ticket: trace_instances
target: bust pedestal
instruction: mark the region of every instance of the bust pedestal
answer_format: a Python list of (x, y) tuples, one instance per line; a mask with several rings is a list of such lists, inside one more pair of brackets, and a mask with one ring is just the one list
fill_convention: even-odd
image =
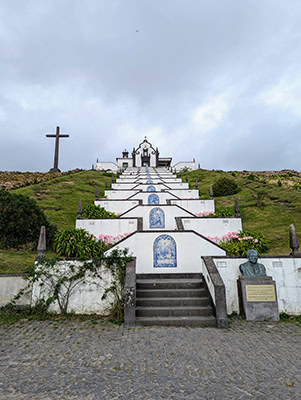
[(275, 281), (272, 280), (272, 277), (267, 276), (251, 277), (240, 276), (237, 282), (240, 307), (240, 313), (243, 314), (248, 321), (261, 321), (268, 320), (279, 321), (279, 313)]

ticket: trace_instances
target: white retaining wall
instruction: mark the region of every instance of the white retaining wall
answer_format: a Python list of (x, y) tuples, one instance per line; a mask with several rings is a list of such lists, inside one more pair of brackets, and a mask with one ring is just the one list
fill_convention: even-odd
[[(202, 269), (200, 257), (208, 255), (220, 255), (225, 254), (225, 251), (212, 243), (192, 232), (138, 232), (119, 243), (116, 247), (122, 249), (129, 248), (132, 255), (136, 257), (136, 273), (201, 273)], [(176, 241), (177, 249), (177, 268), (154, 268), (153, 244), (156, 238), (162, 234), (166, 234), (170, 236)]]
[(199, 199), (199, 191), (196, 189), (182, 189), (178, 190), (172, 189), (167, 189), (165, 190), (172, 194), (173, 194), (179, 198), (182, 199)]
[(214, 200), (201, 200), (195, 199), (187, 200), (181, 199), (183, 200), (171, 200), (171, 204), (175, 204), (178, 205), (194, 214), (204, 212), (213, 212), (215, 211)]
[(155, 189), (155, 191), (168, 190), (169, 190), (167, 185), (160, 183), (162, 184), (138, 184), (136, 188), (137, 189), (144, 191), (142, 192), (147, 192), (147, 188), (150, 186), (153, 186)]
[(134, 194), (140, 192), (137, 190), (106, 190), (105, 192), (105, 196), (109, 199), (127, 199), (133, 195)]
[[(279, 308), (279, 312), (284, 312), (293, 315), (301, 315), (301, 258), (284, 257), (258, 258), (258, 262), (262, 264), (266, 267), (266, 272), (268, 276), (272, 276), (276, 283)], [(214, 260), (216, 266), (226, 287), (227, 313), (230, 314), (234, 312), (239, 313), (239, 306), (237, 288), (237, 279), (240, 274), (239, 265), (246, 262), (247, 258), (219, 258)]]
[(113, 212), (116, 214), (121, 214), (139, 204), (139, 201), (135, 200), (97, 200), (93, 203), (96, 205), (104, 208), (108, 211)]
[(175, 217), (190, 216), (190, 214), (184, 210), (183, 210), (176, 206), (172, 206), (168, 205), (164, 206), (154, 205), (146, 205), (142, 206), (138, 206), (122, 215), (120, 219), (124, 218), (135, 217), (143, 217), (143, 230), (151, 230), (155, 228), (150, 228), (150, 213), (152, 209), (156, 208), (160, 208), (164, 212), (165, 216), (165, 228), (155, 229), (162, 230), (176, 230), (177, 227)]
[(130, 233), (136, 231), (138, 222), (137, 219), (133, 219), (120, 218), (116, 219), (76, 219), (76, 227), (77, 229), (81, 228), (84, 229), (98, 238), (100, 234), (115, 236), (122, 235), (126, 233)]
[(116, 164), (112, 162), (100, 162), (96, 163), (96, 170), (103, 170), (107, 171), (109, 170), (113, 172), (117, 172), (119, 170), (119, 166)]
[(197, 169), (195, 167), (195, 162), (191, 161), (193, 162), (187, 161), (189, 162), (179, 162), (176, 164), (175, 164), (173, 168), (177, 171), (180, 171), (184, 169), (185, 168), (187, 168), (189, 170), (193, 170)]
[(149, 195), (154, 194), (156, 194), (159, 198), (160, 203), (158, 204), (167, 204), (167, 200), (172, 199), (176, 199), (176, 197), (168, 192), (140, 192), (131, 197), (131, 201), (133, 199), (138, 200), (142, 200), (143, 202), (143, 204), (148, 204), (148, 199)]
[[(102, 279), (89, 277), (88, 274), (85, 283), (79, 284), (75, 289), (69, 300), (68, 312), (80, 313), (87, 314), (92, 313), (103, 314), (107, 314), (107, 309), (109, 305), (109, 300), (101, 300), (102, 295), (104, 294), (104, 290), (111, 285), (112, 277), (111, 272), (104, 268), (101, 271), (101, 275)], [(47, 299), (49, 295), (47, 284), (41, 288), (38, 281), (33, 285), (32, 296), (32, 304), (42, 298)], [(68, 267), (72, 264), (79, 264), (79, 261), (64, 261), (60, 262), (60, 272), (68, 271)], [(55, 303), (51, 304), (49, 310), (56, 313), (59, 313), (59, 306), (56, 301)]]
[[(24, 275), (14, 274), (0, 274), (0, 306), (3, 306), (9, 303), (13, 298), (15, 296), (20, 292), (20, 290), (24, 289), (28, 286), (28, 282), (24, 280)], [(15, 304), (22, 305), (31, 305), (31, 289), (29, 292), (21, 297)]]
[(221, 237), (225, 235), (229, 232), (240, 232), (242, 229), (242, 223), (241, 218), (183, 218), (182, 221), (185, 230), (193, 230), (207, 237)]
[(119, 189), (126, 190), (132, 190), (135, 186), (136, 190), (137, 183), (113, 183), (111, 186), (112, 190), (121, 190)]

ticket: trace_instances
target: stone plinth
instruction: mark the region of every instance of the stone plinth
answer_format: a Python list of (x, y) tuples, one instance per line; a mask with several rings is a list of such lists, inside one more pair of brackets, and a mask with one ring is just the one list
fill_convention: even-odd
[(259, 321), (268, 320), (279, 321), (279, 313), (275, 281), (272, 280), (272, 277), (267, 276), (255, 277), (246, 277), (240, 276), (237, 282), (238, 286), (239, 299), (240, 303), (240, 311), (248, 321)]

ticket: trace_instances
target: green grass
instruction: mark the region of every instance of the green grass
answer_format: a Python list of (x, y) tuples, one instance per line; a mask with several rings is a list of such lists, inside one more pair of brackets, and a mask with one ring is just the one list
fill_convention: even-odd
[[(51, 180), (12, 190), (12, 192), (22, 194), (36, 200), (48, 218), (51, 223), (57, 225), (58, 229), (65, 229), (75, 227), (75, 221), (77, 213), (78, 202), (81, 198), (83, 206), (89, 204), (93, 204), (95, 197), (95, 189), (97, 184), (100, 198), (104, 196), (105, 182), (110, 186), (111, 182), (111, 175), (92, 170), (82, 171), (60, 176), (56, 176)], [(35, 256), (37, 255), (37, 251), (0, 250), (0, 273), (22, 273), (33, 268)], [(54, 253), (48, 253), (49, 256), (54, 255)]]
[[(216, 208), (232, 208), (234, 211), (234, 200), (236, 196), (239, 200), (240, 208), (242, 217), (243, 229), (264, 234), (267, 239), (269, 244), (269, 248), (265, 255), (287, 255), (290, 253), (289, 242), (289, 225), (294, 224), (297, 232), (301, 233), (301, 190), (296, 188), (301, 182), (301, 175), (290, 172), (266, 173), (256, 173), (232, 171), (228, 172), (220, 171), (197, 170), (195, 171), (179, 174), (184, 180), (187, 175), (191, 189), (195, 187), (195, 178), (198, 181), (200, 194), (201, 198), (208, 198), (210, 185), (215, 183), (218, 179), (225, 176), (234, 180), (240, 186), (241, 191), (235, 195), (215, 198), (215, 202)], [(264, 207), (257, 206), (254, 196), (255, 191), (265, 191)], [(248, 179), (249, 175), (255, 175), (255, 180)], [(282, 186), (277, 185), (280, 179)]]
[[(20, 251), (12, 249), (7, 250), (1, 249), (0, 252), (0, 274), (17, 273), (25, 273), (30, 271), (33, 269), (35, 258), (37, 254), (37, 251), (30, 251), (20, 250)], [(58, 257), (55, 253), (51, 251), (47, 251), (46, 254), (47, 257)]]
[(22, 194), (30, 197), (36, 200), (48, 218), (50, 222), (58, 226), (59, 229), (73, 228), (75, 225), (75, 220), (77, 213), (78, 200), (82, 200), (83, 206), (93, 203), (95, 198), (95, 187), (98, 186), (99, 192), (99, 196), (103, 198), (105, 187), (105, 182), (111, 184), (111, 178), (98, 171), (92, 170), (83, 171), (68, 175), (60, 176), (49, 181), (13, 190), (13, 192)]
[[(201, 198), (209, 198), (209, 187), (219, 178), (225, 176), (236, 181), (242, 190), (235, 195), (215, 198), (216, 208), (226, 208), (234, 210), (234, 200), (236, 196), (239, 200), (244, 229), (262, 233), (266, 236), (270, 247), (265, 255), (286, 255), (290, 254), (289, 241), (289, 225), (293, 223), (297, 232), (301, 233), (301, 174), (283, 171), (276, 173), (256, 173), (232, 171), (228, 172), (220, 171), (197, 170), (190, 172), (179, 174), (184, 180), (187, 175), (191, 188), (195, 187), (195, 179), (197, 179)], [(81, 198), (84, 206), (93, 203), (95, 196), (95, 186), (98, 185), (100, 198), (104, 196), (105, 183), (111, 184), (111, 175), (93, 170), (87, 170), (54, 177), (52, 179), (13, 190), (13, 192), (28, 196), (36, 200), (45, 213), (51, 223), (55, 224), (60, 229), (73, 228), (75, 224), (78, 202)], [(0, 273), (20, 273), (32, 268), (36, 252), (7, 250), (0, 250)], [(264, 190), (266, 194), (263, 207), (258, 207), (254, 196), (254, 192)], [(281, 180), (281, 187), (277, 182)]]

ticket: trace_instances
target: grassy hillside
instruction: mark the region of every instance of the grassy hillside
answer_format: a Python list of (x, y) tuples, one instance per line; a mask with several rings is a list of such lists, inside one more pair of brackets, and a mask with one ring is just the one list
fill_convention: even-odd
[(97, 184), (100, 198), (104, 195), (105, 185), (106, 180), (109, 186), (111, 182), (111, 177), (106, 174), (93, 170), (88, 170), (61, 176), (48, 181), (17, 189), (13, 192), (28, 196), (36, 200), (45, 213), (51, 223), (57, 225), (59, 229), (71, 228), (75, 226), (75, 220), (77, 212), (78, 202), (81, 198), (83, 206), (93, 203), (95, 196), (95, 189)]
[[(236, 181), (242, 190), (237, 195), (215, 198), (217, 208), (222, 208), (234, 209), (234, 198), (238, 197), (240, 206), (244, 229), (263, 233), (269, 241), (269, 249), (266, 254), (271, 255), (288, 255), (290, 251), (288, 230), (289, 224), (294, 223), (297, 231), (301, 236), (301, 174), (293, 171), (269, 172), (252, 173), (248, 172), (233, 172), (198, 170), (190, 172), (179, 174), (185, 182), (186, 176), (192, 189), (195, 187), (195, 180), (197, 180), (201, 198), (209, 198), (209, 187), (219, 178), (225, 176)], [(26, 173), (26, 186), (13, 190), (13, 191), (30, 197), (36, 200), (52, 223), (56, 224), (59, 229), (75, 227), (75, 219), (77, 212), (78, 199), (82, 199), (84, 205), (94, 202), (95, 186), (98, 185), (100, 198), (103, 195), (106, 181), (110, 186), (111, 177), (107, 174), (92, 170), (86, 171), (76, 171), (65, 174), (30, 176), (30, 173)], [(0, 272), (21, 272), (32, 266), (36, 252), (26, 252), (0, 251)], [(7, 173), (2, 173), (0, 182), (0, 186), (9, 179), (13, 188), (21, 184), (13, 181), (13, 175), (20, 181), (20, 173), (11, 174), (7, 179)], [(259, 207), (257, 199), (264, 194), (264, 205)], [(33, 184), (29, 184), (32, 180)]]
[[(264, 234), (268, 240), (269, 244), (269, 249), (266, 254), (269, 255), (288, 255), (290, 251), (289, 244), (289, 225), (293, 223), (297, 231), (301, 236), (301, 174), (294, 171), (266, 172), (251, 173), (246, 171), (240, 172), (234, 171), (230, 172), (201, 170), (197, 170), (191, 172), (180, 174), (184, 181), (187, 175), (191, 187), (195, 187), (195, 178), (199, 184), (200, 194), (201, 198), (208, 198), (210, 185), (222, 177), (232, 178), (240, 187), (241, 191), (235, 195), (215, 198), (216, 208), (230, 208), (234, 209), (234, 200), (237, 196), (240, 205), (243, 227), (246, 230), (256, 231)], [(264, 206), (258, 206), (258, 197), (263, 196)]]
[[(12, 190), (12, 192), (22, 194), (30, 197), (36, 200), (45, 213), (51, 223), (55, 224), (60, 229), (70, 228), (75, 227), (75, 220), (77, 212), (78, 200), (81, 199), (84, 206), (93, 202), (95, 198), (95, 189), (97, 184), (100, 197), (104, 195), (105, 185), (106, 181), (110, 187), (111, 179), (110, 175), (93, 170), (86, 171), (76, 171), (66, 174), (51, 174), (47, 173), (38, 175), (35, 173), (2, 173), (2, 181), (0, 181), (0, 186), (9, 181), (13, 187), (20, 186), (24, 187)], [(37, 251), (26, 251), (0, 250), (0, 273), (17, 272), (21, 273), (32, 268)], [(29, 185), (28, 182), (38, 182), (39, 179), (41, 182)], [(54, 255), (50, 251), (48, 255)]]

